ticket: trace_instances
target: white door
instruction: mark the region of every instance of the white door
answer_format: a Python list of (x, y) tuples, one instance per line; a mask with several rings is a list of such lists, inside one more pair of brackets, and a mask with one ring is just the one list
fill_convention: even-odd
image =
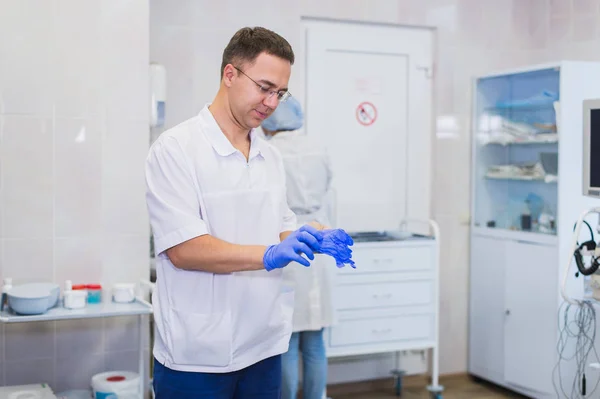
[(509, 241), (507, 244), (505, 290), (506, 320), (504, 338), (505, 358), (504, 356), (505, 368), (504, 375), (507, 383), (539, 392), (553, 393), (552, 374), (556, 361), (557, 302), (557, 294), (558, 280), (556, 270), (556, 261), (558, 254), (556, 247), (521, 241)]
[(430, 217), (431, 110), (432, 30), (385, 25), (309, 20), (305, 20), (307, 44), (306, 133), (319, 137), (327, 147), (331, 157), (334, 176), (336, 225), (350, 231), (375, 231), (397, 229), (404, 217), (426, 219)]
[(504, 286), (506, 262), (506, 242), (500, 239), (487, 237), (473, 236), (471, 242), (470, 300), (469, 319), (469, 372), (480, 377), (500, 384), (504, 383), (504, 344), (505, 306), (505, 290)]

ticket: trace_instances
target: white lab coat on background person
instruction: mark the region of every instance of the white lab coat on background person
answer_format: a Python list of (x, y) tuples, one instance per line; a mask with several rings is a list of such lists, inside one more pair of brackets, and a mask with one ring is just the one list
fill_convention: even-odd
[[(324, 335), (324, 328), (331, 326), (334, 321), (331, 280), (337, 268), (335, 260), (328, 256), (316, 254), (310, 269), (296, 263), (290, 263), (283, 273), (284, 285), (294, 290), (294, 311), (292, 319), (292, 334), (287, 352), (282, 355), (282, 399), (296, 399), (299, 381), (299, 364), (301, 356), (303, 375), (302, 384), (303, 398), (308, 399), (322, 399), (326, 389), (328, 365)], [(328, 211), (331, 197), (332, 171), (326, 149), (317, 142), (315, 137), (308, 137), (301, 129), (303, 122), (303, 113), (300, 103), (292, 97), (286, 103), (281, 105), (261, 125), (267, 137), (271, 137), (270, 143), (281, 155), (286, 177), (286, 193), (288, 206), (296, 216), (299, 223), (316, 223), (316, 228), (332, 227)]]
[[(299, 226), (315, 221), (326, 226), (331, 226), (330, 206), (332, 174), (329, 158), (326, 149), (315, 140), (309, 137), (301, 130), (278, 132), (268, 141), (281, 152), (286, 174), (288, 207), (296, 214)], [(295, 290), (295, 300), (293, 320), (293, 332), (318, 330), (332, 325), (334, 321), (331, 284), (336, 268), (335, 260), (331, 257), (321, 254), (316, 256), (310, 269), (293, 262), (283, 272), (284, 283)]]

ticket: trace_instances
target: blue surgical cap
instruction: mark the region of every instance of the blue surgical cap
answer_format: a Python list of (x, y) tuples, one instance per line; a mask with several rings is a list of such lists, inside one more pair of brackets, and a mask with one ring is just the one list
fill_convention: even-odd
[(273, 113), (267, 119), (263, 121), (262, 126), (263, 128), (273, 132), (278, 131), (284, 131), (297, 130), (303, 126), (303, 112), (300, 104), (294, 97), (290, 97), (284, 102), (280, 103)]

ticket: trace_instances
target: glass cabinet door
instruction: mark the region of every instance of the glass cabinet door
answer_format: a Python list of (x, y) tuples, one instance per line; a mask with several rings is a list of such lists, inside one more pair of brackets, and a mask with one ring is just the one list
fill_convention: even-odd
[(551, 234), (556, 234), (556, 216), (558, 192), (558, 133), (556, 113), (560, 98), (559, 87), (559, 68), (478, 79), (477, 86), (474, 125), (474, 187), (475, 203), (474, 226), (481, 227)]

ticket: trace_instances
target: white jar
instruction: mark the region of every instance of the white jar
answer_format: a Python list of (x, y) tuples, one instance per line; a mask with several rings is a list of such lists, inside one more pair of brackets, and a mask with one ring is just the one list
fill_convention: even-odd
[(83, 290), (76, 290), (72, 291), (68, 291), (64, 292), (64, 307), (70, 309), (78, 309), (86, 307), (87, 299), (87, 291)]
[(113, 285), (113, 301), (117, 303), (129, 303), (135, 301), (135, 284), (123, 283)]

